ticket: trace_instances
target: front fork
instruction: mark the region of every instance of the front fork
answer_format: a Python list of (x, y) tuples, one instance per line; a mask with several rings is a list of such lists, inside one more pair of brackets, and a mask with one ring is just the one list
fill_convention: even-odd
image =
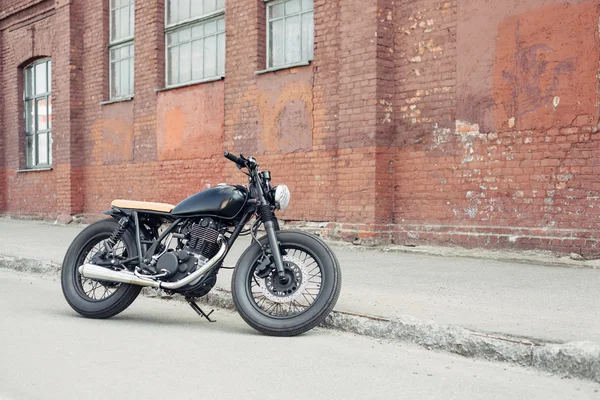
[(276, 235), (275, 222), (271, 220), (264, 222), (265, 228), (268, 238), (272, 255), (273, 257), (277, 272), (280, 279), (284, 279), (286, 275), (285, 274), (282, 257), (278, 241)]
[(286, 276), (282, 258), (282, 256), (276, 234), (278, 228), (278, 224), (273, 211), (270, 205), (265, 204), (259, 207), (260, 211), (260, 215), (263, 222), (269, 243), (273, 260), (275, 264), (276, 270), (280, 279), (284, 280)]

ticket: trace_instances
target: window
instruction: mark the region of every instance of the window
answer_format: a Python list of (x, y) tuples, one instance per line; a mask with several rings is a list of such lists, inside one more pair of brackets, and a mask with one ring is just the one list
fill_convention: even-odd
[(225, 20), (224, 16), (225, 0), (168, 0), (166, 14), (166, 87), (196, 82), (224, 75), (225, 63)]
[(134, 0), (110, 0), (110, 42), (109, 46), (110, 56), (110, 98), (114, 99), (127, 98), (133, 96), (134, 90)]
[(24, 70), (24, 107), (26, 151), (26, 155), (25, 164), (27, 168), (36, 168), (52, 165), (52, 156), (51, 152), (52, 142), (51, 132), (52, 126), (51, 66), (51, 59), (45, 59), (28, 66)]
[(282, 1), (274, 1), (267, 3), (267, 68), (273, 68), (313, 60), (314, 31), (313, 0), (284, 0)]

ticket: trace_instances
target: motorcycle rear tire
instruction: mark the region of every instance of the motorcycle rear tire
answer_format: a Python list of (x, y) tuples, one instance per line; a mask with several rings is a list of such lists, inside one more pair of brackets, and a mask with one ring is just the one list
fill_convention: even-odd
[[(62, 267), (61, 276), (62, 291), (67, 302), (76, 312), (88, 318), (101, 319), (112, 317), (120, 313), (130, 306), (140, 293), (142, 287), (122, 283), (113, 294), (104, 299), (94, 300), (85, 295), (80, 283), (81, 277), (78, 270), (81, 262), (82, 254), (92, 243), (108, 238), (117, 226), (117, 221), (113, 219), (105, 219), (92, 224), (86, 228), (78, 235), (70, 246), (65, 256)], [(121, 238), (126, 248), (128, 257), (132, 257), (137, 254), (134, 236), (130, 231), (125, 231)]]

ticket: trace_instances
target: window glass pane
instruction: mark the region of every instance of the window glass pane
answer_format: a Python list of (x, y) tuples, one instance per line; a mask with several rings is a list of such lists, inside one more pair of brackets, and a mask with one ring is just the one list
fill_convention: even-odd
[(46, 98), (36, 100), (36, 108), (37, 126), (37, 130), (48, 130), (47, 111), (47, 102)]
[(133, 57), (129, 59), (129, 83), (128, 94), (132, 95), (134, 92), (134, 59)]
[(111, 61), (115, 61), (118, 60), (119, 56), (119, 51), (118, 47), (117, 49), (112, 48), (110, 54), (110, 59)]
[(203, 4), (202, 0), (191, 0), (191, 9), (190, 16), (193, 17), (197, 17), (203, 15), (203, 9), (202, 4)]
[(34, 84), (33, 77), (34, 73), (33, 72), (33, 68), (26, 68), (24, 73), (25, 77), (25, 96), (27, 97), (31, 97), (34, 93), (34, 87), (33, 89)]
[(134, 34), (135, 22), (135, 17), (134, 15), (135, 7), (133, 3), (130, 6), (129, 25), (129, 32), (130, 36), (133, 36)]
[(218, 25), (217, 28), (218, 32), (224, 32), (225, 30), (225, 19), (223, 18), (221, 18), (217, 20)]
[(121, 90), (119, 94), (118, 92), (118, 96), (122, 96), (128, 94), (127, 92), (129, 87), (129, 64), (128, 60), (123, 60), (119, 62), (120, 68), (120, 88)]
[(216, 36), (205, 37), (204, 44), (204, 61), (205, 77), (209, 77), (217, 75), (217, 68), (216, 61), (217, 49)]
[(302, 60), (312, 60), (313, 56), (314, 38), (313, 13), (307, 13), (302, 15)]
[(217, 8), (218, 10), (222, 10), (225, 9), (225, 0), (217, 0)]
[(300, 23), (301, 19), (300, 15), (288, 18), (286, 18), (285, 23), (285, 42), (285, 63), (287, 64), (301, 61), (301, 43), (300, 41), (301, 35)]
[(205, 35), (208, 35), (216, 33), (217, 24), (216, 21), (209, 21), (204, 24), (204, 29)]
[(313, 0), (302, 0), (302, 9), (303, 11), (307, 11), (312, 10), (314, 6), (313, 4)]
[(119, 38), (124, 38), (130, 36), (129, 29), (129, 13), (127, 8), (122, 8), (121, 10), (120, 8), (119, 23)]
[(289, 0), (285, 2), (285, 15), (289, 15), (300, 12), (301, 10), (301, 0)]
[(185, 28), (181, 30), (179, 30), (179, 42), (186, 42), (190, 40), (190, 32), (191, 32), (189, 28)]
[(120, 7), (120, 0), (111, 0), (111, 9), (112, 9)]
[(120, 47), (119, 50), (120, 53), (119, 58), (120, 59), (128, 58), (129, 56), (129, 46), (122, 46), (124, 47)]
[[(216, 1), (214, 0), (204, 0), (204, 14), (207, 14), (215, 11), (216, 9)], [(200, 0), (195, 0), (198, 1)]]
[(118, 18), (117, 20), (118, 14), (118, 10), (112, 10), (111, 13), (111, 25), (110, 40), (112, 41), (116, 40), (116, 39), (118, 35), (117, 27), (118, 23), (117, 24)]
[(169, 33), (167, 36), (167, 45), (170, 46), (178, 43), (178, 33), (176, 32), (172, 33)]
[(270, 23), (270, 53), (271, 66), (278, 66), (284, 64), (284, 20), (278, 20)]
[(192, 42), (192, 80), (199, 80), (204, 77), (203, 70), (203, 39)]
[(37, 138), (38, 144), (38, 164), (47, 164), (49, 163), (48, 154), (48, 134), (44, 133), (45, 134), (39, 134)]
[(46, 63), (40, 63), (35, 65), (35, 94), (39, 94), (44, 93), (47, 91), (46, 68)]
[[(179, 8), (178, 21), (183, 21), (189, 19), (190, 15), (189, 16), (190, 8), (190, 0), (179, 0)], [(193, 0), (196, 1), (200, 1), (198, 0)]]
[(275, 5), (270, 6), (270, 19), (279, 18), (284, 16), (284, 3), (280, 3)]
[(35, 160), (34, 156), (35, 154), (35, 140), (34, 142), (35, 137), (33, 136), (27, 136), (26, 139), (26, 164), (29, 168), (30, 167), (34, 166)]
[(25, 116), (25, 132), (28, 133), (33, 133), (35, 129), (34, 124), (34, 117), (33, 100), (30, 100), (25, 102), (24, 112)]
[(179, 79), (179, 83), (188, 82), (191, 80), (191, 56), (190, 52), (191, 48), (191, 43), (187, 43), (180, 45), (179, 50), (180, 74)]
[(178, 83), (179, 58), (179, 47), (174, 47), (169, 49), (168, 48), (167, 60), (168, 84), (171, 85)]
[(49, 133), (48, 136), (48, 163), (51, 164), (52, 164), (52, 150), (53, 140), (52, 133)]
[(111, 97), (117, 97), (120, 92), (120, 80), (119, 73), (120, 71), (118, 67), (118, 62), (115, 62), (111, 63)]
[(49, 96), (48, 98), (47, 113), (48, 129), (51, 129), (52, 127), (52, 96)]
[(218, 75), (224, 75), (225, 67), (225, 33), (222, 33), (218, 35), (218, 72), (217, 70)]
[(48, 79), (47, 80), (48, 88), (48, 92), (51, 92), (52, 88), (52, 73), (51, 62), (50, 59), (47, 63), (47, 75)]
[(167, 24), (171, 24), (177, 21), (178, 15), (178, 0), (168, 0), (167, 13)]
[(198, 24), (200, 25), (196, 25), (191, 28), (191, 34), (192, 38), (199, 38), (203, 36), (203, 24)]

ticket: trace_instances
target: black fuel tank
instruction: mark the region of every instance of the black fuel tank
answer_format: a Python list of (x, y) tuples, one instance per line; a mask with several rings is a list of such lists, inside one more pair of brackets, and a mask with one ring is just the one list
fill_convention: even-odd
[(171, 212), (172, 215), (181, 216), (200, 214), (216, 216), (228, 219), (234, 218), (243, 208), (247, 200), (247, 191), (245, 187), (241, 186), (236, 186), (224, 185), (208, 189), (195, 194), (180, 202)]

